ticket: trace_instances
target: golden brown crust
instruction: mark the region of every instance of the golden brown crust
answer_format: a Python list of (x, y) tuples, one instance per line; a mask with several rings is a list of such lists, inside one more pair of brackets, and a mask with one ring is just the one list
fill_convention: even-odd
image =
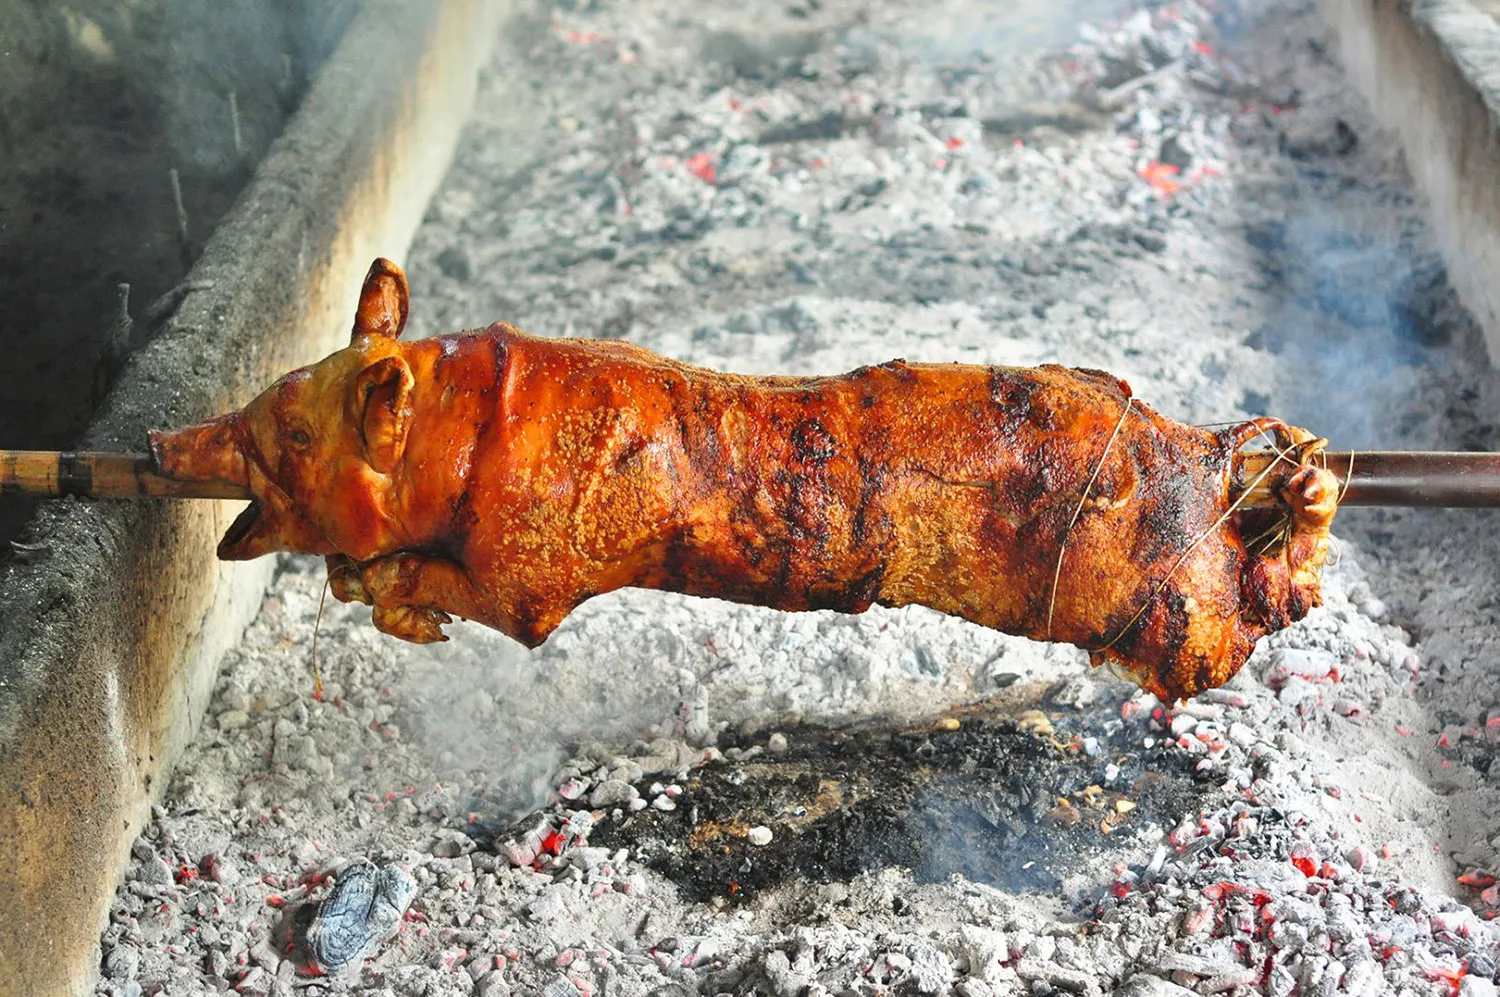
[[(270, 548), (330, 551), (335, 596), (372, 603), (377, 627), (408, 640), (438, 640), (449, 613), (486, 623), (534, 647), (586, 598), (622, 587), (657, 588), (796, 611), (919, 604), (1010, 633), (1071, 643), (1125, 668), (1147, 689), (1171, 700), (1222, 684), (1239, 669), (1259, 637), (1299, 619), (1319, 601), (1317, 580), (1337, 499), (1333, 477), (1313, 464), (1310, 435), (1267, 419), (1216, 432), (1168, 420), (1132, 398), (1126, 383), (1094, 370), (890, 363), (821, 378), (751, 377), (698, 369), (619, 341), (536, 339), (505, 326), (404, 344), (386, 332), (404, 322), (404, 282), (365, 297), (377, 312), (347, 349), (275, 386), (243, 412), (251, 491), (265, 499), (253, 544), (220, 546), (223, 556), (254, 556)], [(1243, 513), (1234, 508), (1233, 455), (1257, 434), (1270, 434), (1301, 467), (1282, 487), (1287, 509)], [(311, 445), (282, 445), (286, 433), (319, 426)]]
[[(1006, 632), (1076, 644), (1123, 665), (1154, 693), (1173, 699), (1221, 684), (1237, 671), (1260, 636), (1301, 616), (1316, 603), (1316, 574), (1327, 526), (1298, 520), (1292, 541), (1255, 558), (1246, 552), (1231, 505), (1231, 464), (1245, 431), (1212, 432), (1171, 422), (1131, 398), (1127, 385), (1103, 373), (1051, 367), (1024, 369), (895, 362), (823, 379), (747, 378), (693, 369), (620, 344), (531, 339), (500, 326), (484, 334), (504, 338), (508, 360), (507, 420), (473, 479), (473, 504), (488, 511), (463, 557), (479, 587), (498, 596), (498, 618), (527, 643), (539, 642), (584, 598), (621, 586), (667, 589), (792, 610), (862, 611), (870, 605), (919, 604)], [(1244, 601), (1247, 575), (1261, 584), (1249, 615)]]

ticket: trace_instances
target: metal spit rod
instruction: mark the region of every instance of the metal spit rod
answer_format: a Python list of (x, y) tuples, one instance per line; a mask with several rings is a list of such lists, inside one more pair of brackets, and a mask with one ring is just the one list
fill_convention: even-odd
[[(1343, 451), (1322, 453), (1319, 459), (1341, 481), (1341, 506), (1383, 506), (1500, 508), (1500, 453), (1458, 452)], [(147, 454), (0, 450), (0, 494), (113, 498), (146, 497), (223, 499), (248, 499), (252, 497), (244, 486), (216, 481), (183, 481), (161, 476)], [(1277, 459), (1273, 452), (1249, 451), (1240, 453), (1238, 479), (1247, 486), (1256, 483), (1241, 507), (1266, 508), (1280, 504), (1276, 493), (1284, 477), (1277, 469), (1261, 476)]]
[[(1500, 507), (1500, 453), (1470, 452), (1339, 451), (1320, 454), (1319, 461), (1341, 481), (1341, 506), (1484, 508)], [(1248, 484), (1255, 482), (1276, 459), (1275, 453), (1252, 451), (1240, 454), (1240, 480)], [(1253, 489), (1244, 504), (1249, 507), (1266, 507), (1276, 504), (1274, 492), (1282, 476), (1273, 470)]]

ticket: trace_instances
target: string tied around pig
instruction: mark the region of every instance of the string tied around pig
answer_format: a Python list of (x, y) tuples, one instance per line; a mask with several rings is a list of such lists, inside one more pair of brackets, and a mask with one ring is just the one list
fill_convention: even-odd
[(311, 668), (315, 683), (314, 698), (320, 701), (323, 697), (323, 686), (318, 659), (318, 642), (326, 599), (336, 572), (342, 573), (357, 570), (357, 565), (351, 562), (345, 562), (330, 567), (325, 576), (325, 581), (321, 589), (311, 648)]
[[(1153, 586), (1137, 611), (1098, 651), (1108, 651), (1121, 641), (1141, 620), (1192, 553), (1240, 510), (1258, 486), (1283, 464), (1289, 464), (1294, 468), (1303, 467), (1322, 455), (1326, 440), (1294, 440), (1285, 435), (1286, 445), (1278, 445), (1271, 433), (1287, 434), (1287, 427), (1281, 420), (1262, 417), (1246, 423), (1241, 431), (1248, 434), (1234, 444), (1236, 450), (1254, 436), (1264, 436), (1271, 440), (1275, 449), (1274, 457), (1240, 493), (1209, 527), (1198, 534), (1173, 563), (1165, 575)], [(1293, 511), (1286, 509), (1273, 526), (1274, 530), (1287, 532), (1277, 534), (1284, 538), (1292, 527)]]
[(311, 648), (311, 668), (315, 682), (314, 699), (320, 701), (323, 697), (323, 685), (317, 656), (318, 640), (324, 608), (330, 585), (329, 579), (325, 576), (325, 584), (321, 588)]
[(1111, 450), (1134, 404), (1134, 396), (1127, 398), (1120, 415), (1095, 465), (1065, 530), (1060, 544), (1052, 581), (1047, 617), (1046, 638), (1051, 641), (1053, 631), (1053, 620), (1064, 560), (1073, 529), (1086, 505)]

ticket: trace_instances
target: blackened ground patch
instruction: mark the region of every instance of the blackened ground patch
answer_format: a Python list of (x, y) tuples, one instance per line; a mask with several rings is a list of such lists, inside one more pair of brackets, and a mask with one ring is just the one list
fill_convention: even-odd
[[(1122, 840), (1151, 825), (1172, 826), (1213, 788), (1194, 774), (1192, 758), (1156, 742), (1150, 749), (1118, 719), (1123, 687), (1084, 712), (1061, 711), (1050, 717), (1056, 732), (1046, 739), (1022, 730), (1006, 709), (990, 703), (960, 713), (960, 730), (941, 730), (931, 723), (899, 727), (873, 725), (854, 730), (808, 725), (782, 728), (791, 750), (745, 762), (718, 762), (695, 771), (671, 813), (649, 810), (602, 819), (589, 843), (610, 849), (625, 847), (697, 902), (719, 897), (738, 904), (782, 883), (846, 881), (861, 873), (891, 867), (908, 867), (921, 882), (939, 882), (956, 873), (978, 882), (1022, 890), (1054, 892), (1084, 855), (1118, 851)], [(1105, 784), (1104, 767), (1118, 765), (1125, 792), (1085, 791)], [(1094, 757), (1059, 746), (1094, 736), (1103, 750)], [(772, 830), (770, 844), (754, 847), (745, 835), (758, 824)], [(1127, 799), (1137, 807), (1122, 817), (1113, 807), (1117, 799)]]

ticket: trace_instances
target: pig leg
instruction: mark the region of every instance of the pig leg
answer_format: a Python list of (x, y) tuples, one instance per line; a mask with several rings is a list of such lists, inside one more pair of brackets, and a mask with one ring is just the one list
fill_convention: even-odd
[(462, 567), (450, 560), (414, 553), (399, 553), (361, 563), (350, 561), (333, 564), (334, 558), (330, 558), (330, 583), (335, 595), (343, 601), (361, 601), (373, 606), (373, 624), (383, 632), (414, 643), (447, 641), (440, 627), (452, 621), (449, 611), (464, 617), (483, 621), (489, 615)]
[(372, 605), (372, 600), (362, 581), (359, 564), (347, 555), (335, 554), (326, 556), (325, 561), (330, 592), (341, 602), (358, 602), (368, 605)]

